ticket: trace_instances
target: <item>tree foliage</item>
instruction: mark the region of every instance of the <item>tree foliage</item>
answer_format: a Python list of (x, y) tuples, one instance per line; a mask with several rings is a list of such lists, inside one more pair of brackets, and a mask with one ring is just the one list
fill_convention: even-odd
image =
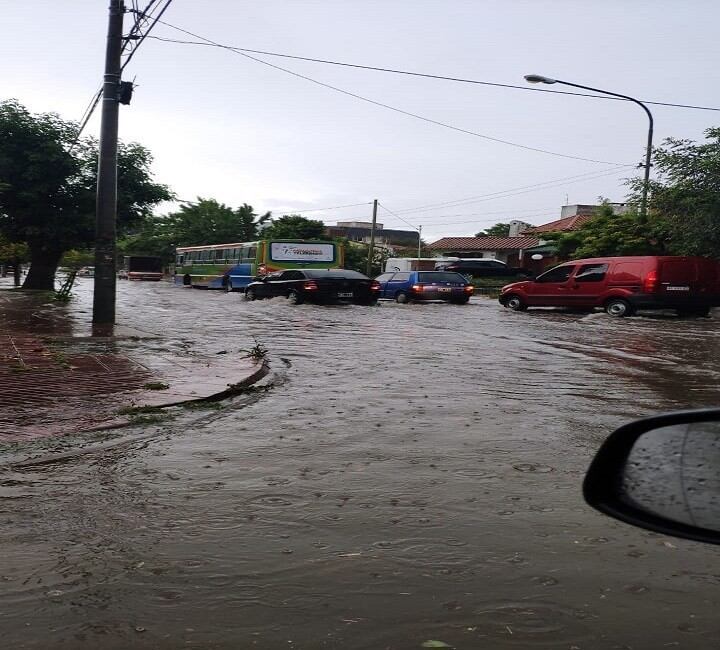
[[(89, 137), (76, 142), (77, 125), (54, 114), (33, 115), (15, 100), (0, 102), (0, 232), (11, 242), (26, 243), (30, 251), (31, 267), (25, 282), (26, 288), (52, 289), (55, 272), (63, 252), (72, 248), (88, 247), (93, 241), (95, 232), (95, 201), (98, 143)], [(120, 144), (118, 151), (118, 229), (120, 233), (137, 225), (150, 215), (152, 208), (160, 202), (173, 197), (167, 186), (154, 182), (150, 170), (152, 157), (149, 151), (137, 143)]]
[(270, 212), (258, 217), (252, 206), (246, 203), (235, 209), (213, 199), (198, 197), (197, 202), (184, 202), (177, 211), (164, 216), (154, 216), (145, 220), (140, 228), (120, 242), (122, 252), (129, 254), (161, 256), (167, 263), (174, 259), (174, 251), (177, 246), (186, 246), (253, 241), (259, 237), (259, 227), (270, 219)]
[(638, 211), (644, 180), (638, 178), (627, 181), (632, 191), (629, 197), (630, 208), (625, 214), (614, 214), (611, 206), (604, 202), (596, 217), (587, 222), (577, 231), (548, 237), (557, 242), (559, 255), (563, 258), (580, 258), (594, 256), (648, 254), (696, 255), (720, 258), (720, 127), (706, 130), (707, 141), (699, 144), (690, 140), (667, 138), (660, 147), (654, 149), (654, 167), (657, 178), (650, 183), (647, 219), (642, 219)]
[[(364, 274), (367, 272), (367, 262), (369, 254), (369, 245), (358, 242), (351, 242), (344, 238), (336, 240), (344, 245), (345, 249), (345, 268), (354, 270)], [(386, 260), (392, 256), (390, 250), (382, 246), (374, 246), (373, 253), (370, 277), (375, 277), (384, 271)]]
[(496, 224), (475, 234), (476, 237), (490, 236), (505, 237), (509, 236), (510, 227), (510, 223), (496, 223)]
[[(660, 147), (654, 149), (654, 167), (656, 179), (650, 183), (649, 222), (657, 234), (662, 238), (664, 246), (673, 254), (699, 255), (720, 258), (720, 128), (716, 127), (705, 130), (706, 142), (700, 143), (685, 139), (667, 138)], [(632, 200), (638, 203), (643, 181), (634, 178), (630, 183), (633, 193)]]
[(271, 222), (269, 226), (263, 230), (263, 238), (280, 239), (322, 239), (326, 237), (325, 232), (325, 224), (321, 221), (308, 219), (296, 214), (285, 215)]
[(665, 251), (661, 235), (652, 225), (641, 220), (637, 211), (633, 208), (622, 214), (615, 214), (611, 205), (605, 202), (598, 209), (596, 215), (575, 231), (549, 235), (546, 237), (556, 243), (558, 256), (562, 259), (610, 256), (659, 254)]

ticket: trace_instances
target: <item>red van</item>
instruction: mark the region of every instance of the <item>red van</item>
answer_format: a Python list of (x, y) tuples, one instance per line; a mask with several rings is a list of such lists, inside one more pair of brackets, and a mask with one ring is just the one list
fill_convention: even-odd
[(499, 299), (503, 306), (518, 311), (534, 306), (553, 306), (589, 310), (600, 306), (611, 316), (629, 316), (639, 309), (676, 309), (679, 315), (707, 316), (711, 308), (720, 305), (720, 261), (699, 257), (655, 256), (628, 256), (584, 259), (567, 262), (554, 267), (533, 280), (513, 283), (503, 287)]

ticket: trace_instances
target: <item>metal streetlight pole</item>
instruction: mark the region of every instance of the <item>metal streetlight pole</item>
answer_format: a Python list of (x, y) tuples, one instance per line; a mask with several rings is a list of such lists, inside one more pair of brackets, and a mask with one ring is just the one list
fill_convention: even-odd
[(644, 170), (644, 179), (640, 211), (642, 220), (645, 220), (647, 215), (647, 199), (649, 187), (649, 180), (651, 163), (653, 132), (654, 123), (652, 114), (644, 103), (630, 96), (588, 86), (565, 81), (551, 78), (540, 75), (531, 74), (524, 77), (526, 81), (532, 83), (559, 84), (587, 90), (620, 98), (633, 102), (640, 106), (645, 112), (649, 120), (649, 126), (647, 140)]

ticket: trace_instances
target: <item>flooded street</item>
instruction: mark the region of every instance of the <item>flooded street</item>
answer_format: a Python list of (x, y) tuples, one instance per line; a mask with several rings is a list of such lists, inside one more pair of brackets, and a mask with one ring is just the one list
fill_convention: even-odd
[[(61, 461), (24, 465), (2, 463), (0, 478), (1, 514), (0, 613), (3, 647), (43, 649), (115, 648), (200, 649), (277, 648), (412, 649), (434, 639), (456, 648), (638, 649), (715, 647), (720, 634), (720, 557), (715, 547), (669, 538), (623, 525), (590, 510), (580, 496), (581, 479), (595, 450), (608, 433), (628, 420), (665, 410), (720, 405), (720, 318), (686, 320), (660, 316), (624, 319), (543, 311), (512, 313), (491, 300), (474, 297), (469, 305), (289, 306), (282, 300), (245, 302), (240, 294), (183, 289), (165, 283), (120, 283), (119, 321), (178, 341), (192, 340), (217, 353), (264, 344), (274, 373), (266, 390), (218, 408), (186, 413), (130, 432), (124, 443), (74, 451), (71, 439)], [(80, 322), (89, 318), (91, 281), (82, 279), (74, 309)]]

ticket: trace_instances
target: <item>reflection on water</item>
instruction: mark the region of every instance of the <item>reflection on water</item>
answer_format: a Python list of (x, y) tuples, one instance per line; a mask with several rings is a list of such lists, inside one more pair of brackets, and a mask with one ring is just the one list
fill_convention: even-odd
[[(701, 581), (716, 560), (705, 548), (663, 539), (603, 518), (582, 505), (579, 485), (591, 454), (607, 433), (627, 419), (678, 407), (707, 406), (718, 402), (718, 320), (626, 319), (541, 312), (516, 314), (477, 298), (467, 306), (382, 304), (378, 307), (292, 307), (279, 300), (245, 303), (238, 294), (180, 289), (161, 284), (120, 284), (120, 313), (128, 326), (162, 333), (177, 343), (190, 338), (210, 351), (248, 348), (255, 338), (269, 348), (280, 385), (245, 408), (182, 416), (159, 427), (155, 437), (41, 466), (6, 469), (0, 479), (3, 557), (0, 611), (9, 647), (44, 648), (416, 648), (430, 638), (463, 648), (602, 648), (709, 647), (720, 631), (715, 614), (719, 599), (713, 580)], [(80, 306), (89, 306), (86, 280), (80, 287)]]

